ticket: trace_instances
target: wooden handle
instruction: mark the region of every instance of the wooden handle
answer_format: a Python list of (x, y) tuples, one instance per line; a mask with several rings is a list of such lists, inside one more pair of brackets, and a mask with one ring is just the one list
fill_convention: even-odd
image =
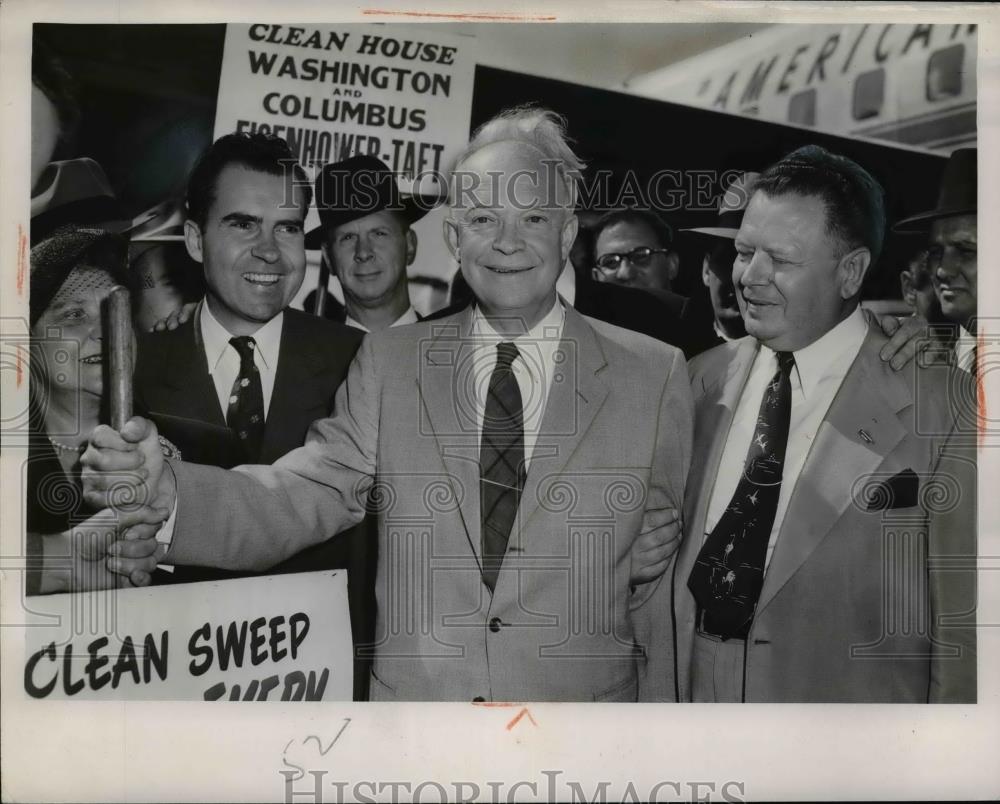
[(327, 298), (327, 288), (330, 272), (330, 267), (327, 262), (325, 254), (321, 257), (319, 275), (314, 298), (312, 311), (313, 315), (320, 317), (324, 316), (325, 309)]
[(133, 402), (132, 389), (132, 380), (134, 361), (130, 293), (125, 287), (117, 287), (107, 297), (107, 329), (108, 335), (105, 341), (109, 368), (109, 383), (111, 426), (117, 430), (121, 430), (126, 422), (132, 417)]

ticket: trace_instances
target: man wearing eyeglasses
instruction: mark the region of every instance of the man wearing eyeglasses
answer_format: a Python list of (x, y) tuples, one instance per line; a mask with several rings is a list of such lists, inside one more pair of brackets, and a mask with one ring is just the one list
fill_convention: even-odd
[(670, 285), (679, 272), (679, 256), (671, 250), (672, 234), (669, 226), (656, 214), (646, 210), (629, 209), (608, 213), (598, 222), (594, 230), (595, 244), (595, 265), (592, 273), (595, 280), (639, 289), (651, 293), (663, 302), (671, 316), (678, 319), (683, 315), (688, 299), (673, 292)]

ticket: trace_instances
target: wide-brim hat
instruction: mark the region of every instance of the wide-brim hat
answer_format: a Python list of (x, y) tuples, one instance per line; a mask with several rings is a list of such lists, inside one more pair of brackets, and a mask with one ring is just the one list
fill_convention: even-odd
[(123, 282), (127, 276), (125, 270), (128, 240), (123, 234), (96, 227), (89, 227), (70, 224), (61, 227), (30, 249), (30, 286), (29, 303), (31, 324), (34, 325), (38, 318), (48, 307), (73, 270), (88, 251), (99, 244), (107, 245), (109, 262), (98, 267), (107, 270), (117, 282)]
[(893, 227), (893, 231), (901, 233), (927, 231), (935, 220), (958, 215), (977, 213), (977, 148), (964, 148), (953, 151), (946, 164), (942, 179), (937, 205), (934, 209), (909, 217), (898, 222)]
[(328, 230), (378, 212), (387, 210), (399, 213), (409, 223), (414, 223), (443, 200), (436, 196), (405, 196), (400, 193), (395, 176), (386, 164), (374, 156), (358, 155), (323, 167), (315, 181), (315, 201), (321, 224), (305, 235), (305, 246), (308, 250), (322, 248)]
[(129, 228), (132, 222), (117, 199), (103, 170), (95, 160), (84, 157), (49, 163), (43, 171), (36, 186), (36, 193), (31, 199), (31, 216), (30, 239), (32, 245), (37, 244), (65, 225), (70, 224), (99, 228), (109, 231), (123, 231)]
[(129, 232), (130, 241), (129, 246), (130, 259), (133, 261), (150, 249), (166, 243), (183, 244), (185, 215), (183, 201), (179, 199), (169, 199), (141, 213), (132, 220)]
[(680, 232), (734, 240), (739, 230), (743, 216), (757, 180), (760, 174), (755, 172), (744, 172), (735, 177), (725, 190), (719, 204), (716, 226), (681, 229)]

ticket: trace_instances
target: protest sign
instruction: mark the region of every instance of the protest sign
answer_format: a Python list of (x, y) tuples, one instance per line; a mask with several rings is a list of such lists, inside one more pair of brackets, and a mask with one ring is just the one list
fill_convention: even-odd
[(33, 597), (26, 602), (32, 616), (26, 632), (23, 690), (31, 697), (88, 700), (350, 700), (352, 696), (352, 647), (345, 571), (327, 571), (123, 590)]

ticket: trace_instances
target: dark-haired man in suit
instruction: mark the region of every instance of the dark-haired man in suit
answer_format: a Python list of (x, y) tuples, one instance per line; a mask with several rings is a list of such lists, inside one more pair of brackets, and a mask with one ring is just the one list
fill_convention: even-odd
[[(135, 376), (136, 404), (180, 450), (184, 460), (227, 468), (244, 463), (270, 463), (303, 444), (310, 423), (331, 413), (334, 397), (363, 336), (357, 330), (288, 308), (303, 281), (305, 268), (304, 222), (311, 195), (306, 177), (283, 140), (264, 135), (233, 135), (222, 136), (201, 157), (190, 176), (184, 232), (188, 254), (203, 267), (207, 294), (192, 316), (175, 329), (141, 335)], [(372, 604), (365, 595), (366, 538), (353, 534), (309, 548), (273, 568), (272, 572), (349, 568), (352, 624), (357, 640), (370, 626)], [(219, 570), (194, 566), (175, 568), (174, 581), (214, 580), (231, 576)]]

